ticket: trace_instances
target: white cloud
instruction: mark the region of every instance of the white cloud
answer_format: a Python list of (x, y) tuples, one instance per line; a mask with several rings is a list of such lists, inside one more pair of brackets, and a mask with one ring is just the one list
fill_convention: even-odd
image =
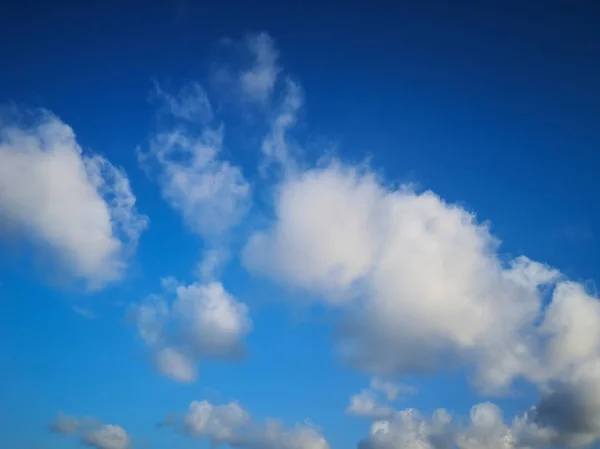
[(501, 411), (496, 405), (489, 403), (483, 403), (475, 406), (471, 409), (470, 418), (470, 426), (464, 431), (460, 433), (457, 438), (459, 449), (512, 449), (516, 446), (515, 438), (511, 429), (507, 428), (504, 422)]
[(289, 137), (289, 131), (295, 124), (297, 120), (297, 114), (303, 103), (303, 95), (301, 87), (296, 83), (290, 79), (286, 79), (283, 101), (278, 106), (275, 111), (274, 116), (270, 124), (270, 129), (262, 144), (262, 149), (264, 160), (259, 168), (264, 177), (267, 169), (275, 163), (283, 172), (285, 176), (294, 173), (298, 168), (295, 158), (300, 152), (299, 148)]
[(130, 437), (126, 431), (120, 426), (111, 424), (103, 424), (93, 419), (87, 418), (78, 418), (64, 414), (61, 412), (51, 427), (51, 431), (67, 436), (78, 436), (83, 445), (90, 446), (97, 449), (127, 449), (131, 448)]
[(182, 213), (185, 222), (191, 230), (205, 238), (217, 238), (221, 236), (237, 223), (249, 207), (250, 195), (250, 188), (239, 167), (232, 165), (227, 161), (219, 159), (222, 143), (222, 129), (210, 129), (206, 128), (198, 137), (180, 129), (173, 129), (159, 133), (152, 139), (148, 153), (139, 152), (141, 162), (146, 163), (151, 159), (158, 163), (160, 170), (159, 176), (162, 194), (172, 207)]
[(183, 429), (191, 436), (208, 439), (213, 445), (226, 444), (232, 447), (270, 449), (329, 449), (328, 443), (318, 430), (312, 426), (298, 424), (291, 428), (284, 427), (278, 420), (268, 419), (263, 423), (259, 423), (253, 420), (248, 412), (243, 409), (236, 401), (223, 405), (214, 405), (207, 401), (193, 401), (183, 419)]
[(223, 405), (214, 405), (206, 401), (192, 401), (185, 416), (183, 425), (186, 432), (196, 437), (203, 437), (207, 438), (214, 444), (225, 443), (234, 441), (234, 434), (239, 428), (248, 424), (250, 420), (250, 416), (238, 403), (234, 402)]
[(239, 81), (242, 93), (251, 99), (258, 102), (263, 103), (267, 102), (274, 88), (280, 68), (277, 64), (278, 54), (272, 38), (265, 32), (253, 35), (247, 35), (244, 40), (244, 44), (248, 53), (250, 54), (253, 60), (250, 68), (243, 71), (239, 76)]
[(158, 350), (155, 356), (155, 361), (156, 367), (161, 374), (174, 380), (184, 383), (188, 383), (193, 382), (196, 378), (196, 361), (189, 356), (181, 352), (175, 348), (167, 347)]
[(47, 110), (29, 114), (18, 111), (0, 119), (0, 214), (3, 223), (34, 242), (44, 250), (49, 250), (70, 275), (86, 280), (93, 289), (118, 280), (124, 275), (127, 260), (135, 248), (139, 235), (147, 225), (147, 218), (138, 214), (135, 209), (135, 197), (131, 191), (128, 179), (123, 171), (115, 167), (104, 157), (83, 152), (72, 129)]
[(170, 288), (165, 294), (173, 294), (174, 298), (168, 301), (159, 296), (152, 296), (142, 303), (132, 307), (132, 315), (141, 337), (154, 352), (155, 363), (158, 370), (164, 375), (181, 382), (190, 382), (196, 379), (196, 366), (199, 360), (205, 357), (230, 358), (241, 355), (244, 349), (244, 339), (253, 326), (248, 314), (248, 307), (238, 301), (217, 282), (172, 285), (174, 281), (170, 280), (168, 284)]
[(407, 409), (396, 413), (391, 419), (373, 422), (368, 437), (359, 444), (359, 449), (449, 449), (453, 448), (454, 431), (449, 413), (442, 409), (436, 410), (431, 419), (427, 419), (414, 409)]
[(82, 442), (97, 449), (126, 449), (130, 447), (130, 439), (126, 431), (122, 427), (115, 425), (104, 425), (98, 429), (91, 430), (82, 436)]
[(438, 357), (453, 354), (455, 360), (474, 360), (478, 368), (478, 381), (487, 388), (505, 388), (515, 376), (520, 375), (530, 361), (523, 335), (530, 331), (541, 307), (538, 283), (554, 279), (554, 271), (522, 257), (506, 268), (496, 254), (498, 243), (486, 226), (478, 223), (473, 214), (459, 206), (446, 203), (432, 192), (416, 193), (407, 186), (393, 188), (383, 185), (373, 173), (335, 162), (323, 168), (314, 169), (286, 179), (276, 192), (276, 221), (270, 231), (254, 233), (244, 251), (244, 263), (253, 271), (310, 291), (329, 304), (359, 312), (350, 315), (340, 332), (342, 354), (355, 365), (371, 373), (396, 375), (415, 370), (435, 368)]
[(350, 402), (346, 410), (346, 413), (357, 416), (362, 417), (376, 418), (377, 419), (388, 417), (393, 413), (393, 409), (387, 405), (379, 404), (377, 400), (378, 399), (376, 393), (366, 388), (359, 393), (354, 395), (350, 398)]

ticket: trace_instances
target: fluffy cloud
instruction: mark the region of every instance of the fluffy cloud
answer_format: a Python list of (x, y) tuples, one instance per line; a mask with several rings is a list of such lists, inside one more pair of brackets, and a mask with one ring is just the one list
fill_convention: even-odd
[(286, 96), (263, 144), (266, 166), (274, 162), (283, 168), (283, 178), (275, 190), (274, 221), (268, 229), (253, 233), (242, 252), (245, 266), (254, 273), (310, 293), (310, 297), (342, 311), (337, 348), (344, 359), (362, 371), (391, 378), (448, 367), (464, 366), (474, 373), (471, 380), (482, 393), (506, 392), (516, 378), (523, 378), (539, 388), (541, 401), (507, 426), (500, 410), (489, 402), (473, 407), (469, 427), (453, 424), (444, 410), (426, 420), (414, 410), (396, 413), (381, 395), (391, 402), (398, 393), (392, 386), (377, 382), (351, 398), (347, 413), (381, 420), (373, 424), (371, 435), (362, 445), (375, 448), (503, 448), (580, 447), (600, 439), (600, 373), (600, 301), (585, 290), (582, 285), (565, 279), (559, 271), (523, 256), (508, 260), (499, 253), (500, 242), (490, 231), (488, 225), (462, 206), (448, 203), (431, 191), (418, 192), (408, 185), (389, 185), (367, 167), (349, 166), (335, 160), (303, 171), (297, 164), (288, 137), (302, 100), (286, 102)]
[[(544, 447), (541, 440), (573, 447), (594, 441), (600, 437), (600, 373), (600, 301), (585, 291), (582, 285), (563, 279), (558, 271), (522, 256), (504, 264), (497, 253), (498, 243), (486, 225), (478, 223), (473, 215), (460, 206), (448, 204), (432, 192), (417, 193), (408, 187), (393, 188), (385, 186), (372, 172), (334, 163), (287, 178), (278, 189), (276, 200), (276, 220), (271, 229), (253, 234), (244, 251), (244, 262), (252, 271), (311, 292), (327, 304), (345, 311), (346, 318), (338, 331), (340, 353), (356, 367), (371, 373), (397, 376), (410, 372), (440, 368), (441, 364), (473, 364), (476, 368), (474, 382), (483, 392), (505, 391), (516, 377), (525, 378), (540, 388), (543, 400), (521, 420), (520, 438), (535, 447)], [(372, 388), (352, 398), (347, 412), (363, 416), (384, 417), (393, 413), (389, 406), (378, 401)], [(464, 448), (477, 447), (464, 434)]]
[(152, 296), (142, 303), (132, 307), (131, 315), (144, 342), (153, 350), (156, 368), (164, 375), (181, 382), (192, 382), (196, 377), (196, 364), (203, 357), (230, 358), (241, 355), (244, 349), (243, 339), (250, 332), (252, 325), (248, 312), (247, 306), (239, 302), (216, 281), (207, 284), (193, 283), (189, 285), (178, 284), (172, 280), (166, 284), (172, 291), (174, 298), (167, 300), (160, 296)]
[(369, 436), (358, 445), (362, 449), (512, 449), (529, 447), (517, 442), (514, 429), (504, 423), (501, 410), (495, 405), (490, 403), (482, 403), (472, 407), (468, 424), (464, 425), (454, 420), (447, 410), (439, 409), (434, 412), (431, 418), (427, 418), (414, 409), (409, 409), (396, 412), (390, 419), (374, 422), (370, 429)]
[(182, 429), (191, 436), (208, 439), (213, 445), (226, 444), (232, 447), (270, 449), (329, 449), (329, 444), (317, 429), (311, 426), (303, 425), (297, 425), (291, 428), (284, 427), (279, 421), (270, 419), (262, 423), (255, 422), (251, 417), (236, 401), (223, 405), (214, 405), (207, 401), (193, 401), (183, 418)]
[(416, 193), (408, 187), (387, 188), (371, 172), (334, 163), (326, 167), (307, 171), (286, 180), (280, 188), (276, 200), (276, 221), (271, 230), (253, 234), (244, 251), (245, 264), (253, 271), (314, 292), (327, 303), (360, 312), (350, 316), (340, 332), (343, 354), (356, 366), (373, 373), (394, 374), (434, 367), (441, 355), (453, 354), (455, 360), (468, 359), (477, 361), (479, 378), (487, 387), (504, 388), (515, 375), (521, 374), (529, 360), (522, 338), (538, 316), (541, 304), (538, 285), (554, 278), (555, 273), (547, 267), (524, 258), (518, 259), (506, 268), (495, 253), (498, 243), (485, 225), (476, 222), (474, 215), (459, 206), (446, 203), (432, 192)]
[(117, 425), (107, 424), (103, 424), (91, 419), (82, 419), (60, 413), (50, 428), (53, 432), (68, 436), (77, 435), (83, 445), (90, 446), (96, 449), (127, 449), (131, 448), (130, 437), (124, 429)]
[(454, 431), (449, 413), (442, 409), (436, 410), (431, 419), (427, 419), (412, 408), (395, 413), (390, 420), (377, 421), (372, 424), (368, 437), (359, 444), (359, 449), (453, 449)]
[(147, 218), (136, 213), (135, 200), (127, 176), (102, 156), (83, 152), (72, 129), (48, 111), (29, 113), (13, 110), (0, 117), (0, 216), (5, 230), (16, 232), (32, 241), (44, 251), (50, 251), (53, 256), (70, 275), (87, 281), (94, 289), (121, 278), (125, 272), (127, 259), (135, 248), (140, 234), (147, 225)]

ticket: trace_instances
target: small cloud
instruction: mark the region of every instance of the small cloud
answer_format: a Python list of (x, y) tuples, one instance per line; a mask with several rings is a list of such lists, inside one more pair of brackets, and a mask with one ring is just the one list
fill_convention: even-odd
[(77, 433), (81, 427), (81, 423), (79, 419), (75, 417), (59, 412), (59, 413), (55, 421), (51, 424), (50, 429), (52, 432), (57, 433), (64, 435), (73, 435)]
[(85, 318), (90, 320), (99, 318), (98, 317), (98, 315), (90, 310), (76, 305), (75, 304), (72, 308), (73, 311), (79, 315)]

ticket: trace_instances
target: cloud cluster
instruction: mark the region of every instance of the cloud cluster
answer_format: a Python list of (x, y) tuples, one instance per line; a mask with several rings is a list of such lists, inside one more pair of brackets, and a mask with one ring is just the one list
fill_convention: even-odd
[(60, 413), (57, 418), (50, 428), (52, 432), (67, 436), (78, 436), (82, 444), (97, 449), (131, 449), (131, 444), (130, 437), (124, 429), (117, 425), (107, 424), (103, 424), (91, 419), (83, 419)]
[(152, 350), (155, 364), (160, 373), (177, 381), (188, 382), (195, 380), (198, 360), (206, 357), (229, 359), (242, 355), (244, 350), (244, 339), (253, 326), (249, 317), (247, 306), (237, 300), (223, 288), (222, 284), (215, 282), (205, 284), (195, 283), (184, 285), (172, 280), (165, 287), (167, 297), (154, 295), (142, 303), (131, 306), (131, 316), (136, 325), (141, 338)]
[[(345, 362), (364, 372), (387, 379), (457, 367), (468, 370), (472, 384), (483, 394), (506, 393), (517, 378), (533, 384), (539, 391), (538, 402), (506, 422), (498, 406), (486, 401), (473, 407), (468, 420), (456, 419), (446, 409), (438, 409), (429, 417), (413, 409), (397, 410), (391, 404), (407, 388), (375, 378), (369, 387), (351, 398), (346, 412), (374, 420), (368, 435), (358, 446), (362, 449), (527, 449), (588, 446), (600, 438), (600, 301), (579, 283), (569, 281), (556, 269), (522, 256), (507, 260), (500, 251), (500, 241), (473, 212), (430, 191), (418, 191), (411, 185), (391, 185), (368, 166), (353, 166), (334, 160), (306, 169), (297, 161), (298, 148), (289, 137), (303, 102), (302, 88), (288, 78), (281, 79), (277, 52), (271, 37), (262, 33), (242, 41), (251, 61), (248, 68), (229, 74), (241, 99), (259, 103), (271, 122), (262, 144), (262, 175), (269, 166), (281, 169), (274, 191), (273, 221), (264, 229), (253, 232), (243, 250), (243, 263), (251, 272), (299, 290), (337, 312), (342, 317), (336, 332), (336, 347)], [(152, 296), (131, 310), (141, 338), (151, 348), (156, 368), (164, 375), (185, 383), (195, 380), (198, 361), (204, 357), (230, 358), (240, 354), (252, 325), (247, 308), (211, 278), (226, 256), (223, 241), (249, 210), (252, 191), (240, 168), (223, 158), (224, 127), (216, 122), (209, 99), (200, 85), (190, 84), (174, 95), (157, 87), (159, 128), (139, 160), (147, 167), (157, 166), (162, 195), (194, 232), (212, 244), (198, 268), (202, 280), (188, 285), (166, 281), (164, 296)], [(0, 151), (0, 197), (0, 212), (54, 247), (81, 276), (111, 280), (122, 272), (122, 241), (135, 241), (145, 223), (136, 213), (126, 177), (103, 158), (83, 155), (70, 129), (51, 116), (32, 129), (6, 128)], [(236, 402), (220, 405), (194, 400), (178, 427), (191, 436), (233, 447), (263, 449), (325, 449), (330, 446), (316, 428), (300, 425), (288, 429), (273, 419), (259, 424)], [(125, 449), (130, 442), (121, 427), (102, 425), (81, 435), (82, 441), (99, 449)], [(65, 416), (53, 426), (60, 433), (81, 434), (79, 422)], [(61, 206), (63, 200), (85, 202), (85, 212), (70, 212)], [(68, 233), (51, 221), (58, 216), (72, 227)], [(46, 209), (40, 197), (58, 204)], [(282, 96), (273, 95), (280, 84)], [(57, 185), (51, 180), (63, 174)]]
[(442, 356), (475, 361), (479, 380), (488, 388), (505, 388), (515, 375), (521, 374), (529, 360), (524, 339), (539, 314), (541, 303), (538, 287), (553, 280), (558, 272), (526, 258), (520, 258), (504, 267), (496, 252), (498, 243), (485, 225), (477, 223), (474, 215), (459, 206), (446, 203), (433, 192), (416, 193), (408, 186), (388, 188), (370, 171), (334, 163), (325, 167), (306, 171), (285, 180), (278, 190), (276, 201), (276, 221), (271, 229), (253, 234), (245, 248), (244, 257), (247, 268), (282, 282), (310, 290), (325, 302), (348, 310), (347, 320), (340, 332), (343, 354), (355, 366), (376, 374), (401, 374), (410, 371), (435, 368)]
[(208, 439), (212, 445), (226, 444), (232, 447), (254, 449), (329, 449), (329, 445), (318, 429), (312, 426), (298, 424), (291, 428), (286, 428), (277, 420), (269, 419), (262, 423), (256, 422), (242, 406), (236, 402), (232, 402), (222, 405), (214, 405), (206, 401), (193, 401), (184, 415), (181, 427), (189, 436)]
[[(530, 422), (574, 445), (600, 437), (597, 418), (600, 407), (598, 364), (600, 360), (600, 301), (586, 292), (582, 285), (565, 280), (558, 271), (522, 256), (504, 264), (498, 253), (498, 243), (485, 224), (478, 223), (474, 215), (460, 206), (449, 204), (432, 192), (417, 193), (408, 186), (387, 187), (370, 171), (335, 163), (324, 167), (305, 171), (284, 181), (278, 190), (276, 201), (276, 220), (271, 229), (253, 234), (245, 249), (244, 258), (247, 268), (281, 282), (307, 290), (326, 303), (347, 312), (339, 332), (340, 353), (352, 364), (365, 372), (395, 376), (459, 364), (475, 367), (475, 385), (485, 393), (506, 391), (515, 378), (524, 378), (539, 386), (544, 395), (541, 403), (528, 414)], [(352, 408), (355, 413), (378, 416), (391, 414), (389, 407), (376, 405), (372, 392), (367, 392), (355, 398)], [(549, 294), (549, 305), (545, 307), (544, 296)]]
[[(253, 233), (242, 253), (245, 266), (252, 272), (306, 292), (331, 307), (342, 311), (343, 319), (337, 332), (339, 353), (349, 364), (368, 373), (393, 377), (454, 367), (473, 368), (472, 383), (483, 393), (505, 393), (518, 377), (539, 387), (541, 401), (506, 426), (497, 407), (489, 403), (473, 407), (470, 427), (449, 434), (446, 411), (426, 421), (415, 412), (397, 412), (379, 400), (372, 387), (353, 397), (347, 412), (385, 420), (375, 423), (368, 443), (375, 447), (547, 447), (556, 446), (579, 447), (599, 439), (600, 381), (600, 302), (579, 284), (566, 279), (558, 270), (523, 256), (508, 260), (500, 253), (500, 242), (490, 231), (490, 227), (463, 206), (449, 203), (431, 191), (418, 192), (410, 185), (390, 185), (367, 166), (351, 166), (336, 160), (303, 170), (284, 170), (284, 176), (274, 192), (274, 220), (269, 228)], [(293, 124), (292, 119), (278, 140), (268, 135), (263, 149), (268, 156), (276, 140), (286, 149), (285, 134)], [(288, 165), (289, 151), (285, 157), (273, 158), (282, 166)]]
[(123, 278), (128, 258), (135, 248), (140, 234), (147, 225), (147, 218), (137, 213), (135, 206), (136, 199), (131, 190), (129, 181), (124, 171), (115, 167), (106, 158), (82, 150), (72, 129), (48, 111), (22, 111), (14, 109), (2, 111), (0, 118), (0, 213), (1, 231), (13, 232), (33, 243), (41, 250), (50, 253), (52, 257), (69, 275), (86, 281), (92, 289)]

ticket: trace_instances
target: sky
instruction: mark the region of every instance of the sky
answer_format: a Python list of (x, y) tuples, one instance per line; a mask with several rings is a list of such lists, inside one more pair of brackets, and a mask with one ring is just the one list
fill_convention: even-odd
[(600, 7), (596, 2), (434, 1), (381, 3), (351, 2), (126, 2), (22, 2), (2, 9), (0, 25), (0, 442), (14, 449), (143, 449), (228, 447), (246, 449), (532, 449), (600, 447), (600, 271), (598, 267), (600, 127)]

